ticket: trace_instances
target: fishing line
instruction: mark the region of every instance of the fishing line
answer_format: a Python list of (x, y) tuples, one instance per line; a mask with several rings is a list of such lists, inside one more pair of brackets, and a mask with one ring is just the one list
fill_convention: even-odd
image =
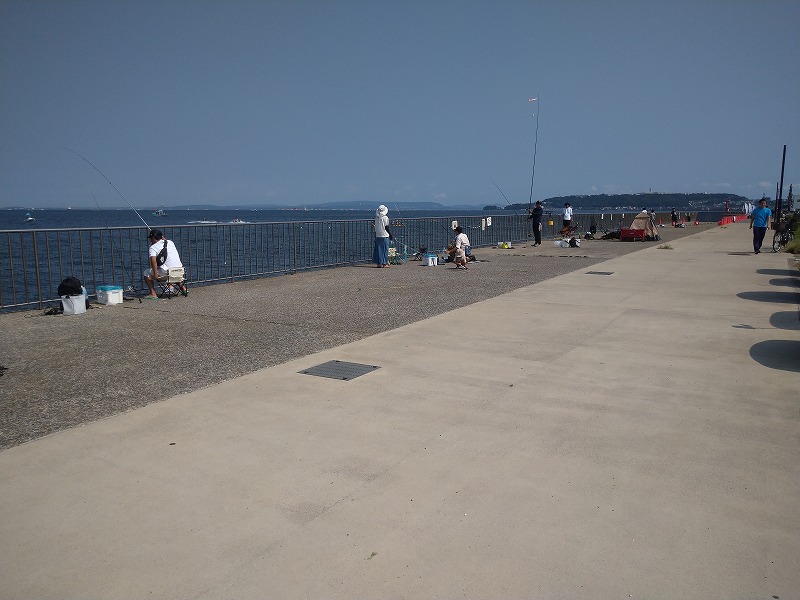
[(128, 200), (110, 180), (105, 174), (85, 157), (76, 151), (64, 146), (61, 147), (71, 152), (79, 157), (83, 160), (99, 173), (111, 186), (137, 215), (150, 232), (150, 227)]
[[(105, 227), (109, 234), (111, 249), (112, 263), (113, 265), (114, 249), (114, 241), (113, 232), (109, 226), (104, 214), (95, 195), (92, 191), (91, 194), (101, 216), (101, 219)], [(124, 285), (126, 275), (124, 262), (124, 253), (121, 249), (120, 254), (120, 268)], [(136, 292), (138, 291), (133, 285), (129, 285), (126, 290)]]
[(510, 205), (510, 203), (506, 196), (495, 181), (491, 176), (489, 176), (491, 180), (503, 197), (507, 205)]
[(529, 205), (529, 211), (531, 211), (533, 191), (534, 188), (535, 172), (536, 157), (538, 142), (539, 115), (540, 111), (540, 104), (538, 101), (538, 96), (535, 98), (529, 99), (529, 102), (537, 102), (536, 111), (536, 121), (535, 138), (533, 160), (531, 184), (530, 192)]
[[(403, 225), (399, 225), (392, 228), (392, 232), (393, 237), (399, 240), (404, 247), (404, 252), (407, 256), (409, 245), (405, 242), (407, 242), (405, 236), (401, 237), (394, 233), (398, 227)], [(399, 208), (397, 203), (393, 203), (394, 208), (397, 213), (399, 219), (402, 219)]]

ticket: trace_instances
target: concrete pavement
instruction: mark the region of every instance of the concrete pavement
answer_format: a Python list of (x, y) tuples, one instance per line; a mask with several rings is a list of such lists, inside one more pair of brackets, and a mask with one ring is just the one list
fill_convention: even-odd
[[(648, 248), (455, 310), (5, 450), (0, 455), (1, 598), (797, 598), (800, 587), (800, 449), (800, 327), (796, 281), (785, 255), (744, 253), (745, 223), (671, 241), (672, 249)], [(332, 359), (374, 365), (381, 368), (348, 382), (298, 373)]]

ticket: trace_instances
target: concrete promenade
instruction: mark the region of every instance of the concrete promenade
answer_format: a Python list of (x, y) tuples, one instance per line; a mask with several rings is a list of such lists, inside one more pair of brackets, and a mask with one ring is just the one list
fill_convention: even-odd
[[(264, 598), (587, 598), (800, 598), (800, 328), (797, 273), (784, 255), (749, 252), (747, 224), (740, 223), (673, 240), (670, 249), (648, 247), (489, 298), (366, 337), (343, 343), (3, 450), (0, 455), (0, 598), (177, 598), (181, 599)], [(331, 359), (378, 366), (377, 370), (347, 382), (299, 373)], [(128, 312), (136, 325), (182, 307), (178, 299)], [(481, 278), (494, 264), (487, 261), (463, 273), (420, 268), (425, 277)], [(141, 339), (163, 341), (157, 330), (141, 329)], [(540, 249), (526, 248), (515, 259), (532, 261)], [(384, 270), (362, 269), (374, 281)], [(224, 346), (224, 332), (208, 330)]]

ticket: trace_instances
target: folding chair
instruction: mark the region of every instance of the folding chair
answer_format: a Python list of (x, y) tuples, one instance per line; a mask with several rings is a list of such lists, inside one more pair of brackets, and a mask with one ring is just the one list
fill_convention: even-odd
[(186, 290), (185, 277), (185, 267), (173, 267), (168, 270), (167, 276), (155, 280), (161, 291), (158, 295), (162, 298), (170, 298), (179, 294), (188, 295), (188, 289), (185, 293), (180, 290)]

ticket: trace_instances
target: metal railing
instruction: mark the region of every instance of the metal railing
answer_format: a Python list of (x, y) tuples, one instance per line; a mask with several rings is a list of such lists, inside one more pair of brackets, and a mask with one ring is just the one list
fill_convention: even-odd
[[(316, 221), (174, 225), (159, 227), (178, 249), (190, 284), (209, 284), (369, 262), (372, 258), (374, 235), (371, 219)], [(0, 309), (35, 308), (58, 300), (57, 287), (66, 276), (78, 277), (93, 297), (99, 285), (117, 285), (129, 292), (144, 289), (143, 271), (149, 267), (147, 233), (144, 227), (108, 227), (102, 228), (0, 230)], [(474, 248), (494, 246), (500, 242), (520, 242), (531, 238), (530, 222), (524, 213), (451, 217), (397, 218), (390, 221), (396, 245), (410, 254), (424, 247), (433, 252), (442, 251), (453, 237), (452, 228), (454, 221), (461, 225)], [(581, 233), (596, 228), (598, 236), (629, 223), (635, 215), (634, 211), (624, 214), (573, 214), (573, 224)], [(544, 238), (556, 238), (562, 226), (561, 214), (545, 213), (542, 220)]]
[[(176, 225), (159, 227), (177, 247), (191, 284), (207, 284), (296, 272), (310, 269), (327, 268), (371, 261), (374, 239), (373, 220), (321, 221)], [(143, 289), (143, 272), (149, 265), (147, 255), (147, 230), (143, 227), (112, 227), (108, 228), (38, 229), (0, 231), (0, 309), (43, 307), (47, 303), (58, 300), (57, 287), (66, 276), (74, 276), (80, 279), (92, 297), (99, 285), (117, 285), (130, 292)], [(454, 220), (461, 224), (474, 247), (495, 245), (498, 241), (518, 241), (527, 239), (530, 229), (525, 215), (500, 215), (489, 218), (480, 216), (392, 219), (395, 243), (411, 254), (423, 245), (433, 251), (441, 250), (453, 236), (451, 227)]]

